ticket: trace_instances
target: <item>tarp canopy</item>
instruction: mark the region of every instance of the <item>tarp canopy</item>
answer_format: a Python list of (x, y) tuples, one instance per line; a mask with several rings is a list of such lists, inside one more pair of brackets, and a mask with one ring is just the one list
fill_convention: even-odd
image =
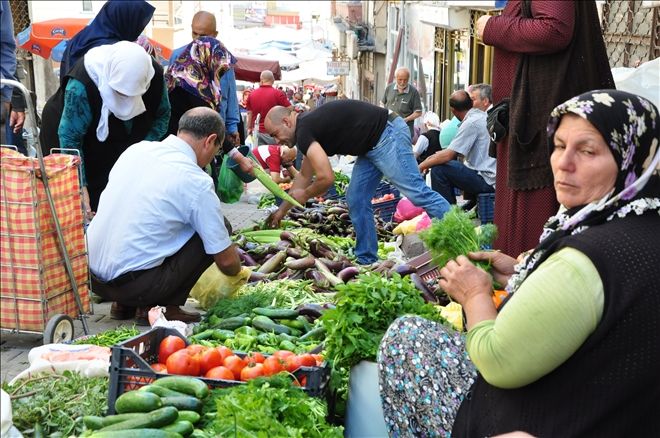
[(237, 80), (252, 82), (259, 82), (261, 72), (265, 70), (270, 70), (273, 74), (276, 80), (281, 79), (282, 74), (279, 61), (264, 59), (259, 57), (255, 57), (235, 54), (237, 61), (234, 67), (236, 79)]

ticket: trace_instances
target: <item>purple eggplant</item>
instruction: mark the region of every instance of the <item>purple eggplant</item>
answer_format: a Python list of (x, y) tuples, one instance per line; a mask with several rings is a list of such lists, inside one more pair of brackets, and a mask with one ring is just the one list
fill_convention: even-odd
[(344, 282), (334, 275), (326, 265), (319, 259), (315, 259), (315, 266), (318, 270), (327, 280), (333, 287)]
[(258, 270), (260, 272), (267, 274), (278, 271), (284, 262), (286, 258), (286, 251), (280, 251), (274, 255), (264, 262)]
[(255, 266), (259, 265), (256, 262), (247, 252), (240, 248), (237, 248), (238, 253), (242, 264), (245, 266)]
[(279, 252), (285, 250), (293, 245), (292, 242), (291, 242), (287, 240), (281, 240), (275, 244), (275, 246)]
[(324, 274), (317, 270), (307, 270), (306, 276), (310, 276), (312, 280), (314, 285), (319, 288), (326, 289), (330, 287), (330, 282)]
[(295, 239), (295, 235), (292, 232), (288, 231), (282, 231), (282, 234), (281, 232), (280, 236), (281, 241), (287, 241), (291, 243), (294, 243)]
[(391, 270), (403, 276), (409, 275), (416, 272), (418, 269), (414, 267), (409, 264), (404, 263), (396, 266)]
[(416, 273), (409, 274), (411, 280), (415, 286), (422, 294), (422, 296), (426, 302), (437, 303), (438, 299), (436, 295), (430, 290), (424, 280)]
[(297, 307), (296, 309), (300, 315), (306, 316), (310, 316), (314, 318), (317, 318), (321, 316), (325, 309), (321, 305), (317, 304), (313, 304), (304, 304)]
[(319, 260), (332, 271), (337, 272), (341, 271), (344, 267), (343, 262), (342, 260), (333, 260), (323, 257)]
[(358, 268), (353, 266), (349, 266), (341, 270), (337, 275), (337, 277), (345, 283), (349, 281), (355, 277), (359, 274), (359, 272)]
[(252, 271), (248, 280), (249, 283), (263, 281), (268, 281), (269, 277), (268, 275), (257, 271)]
[(315, 257), (309, 254), (307, 257), (296, 259), (289, 260), (284, 263), (286, 267), (292, 270), (303, 270), (308, 269), (314, 267), (315, 263)]

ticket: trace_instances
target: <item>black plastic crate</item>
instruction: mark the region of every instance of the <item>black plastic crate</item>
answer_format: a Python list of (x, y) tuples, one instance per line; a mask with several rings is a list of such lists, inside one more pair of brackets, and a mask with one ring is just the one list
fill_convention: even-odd
[(477, 212), (479, 218), (481, 223), (489, 223), (493, 222), (494, 216), (494, 211), (495, 193), (482, 193), (478, 195)]
[(376, 190), (374, 197), (377, 198), (381, 197), (386, 194), (390, 193), (394, 195), (396, 198), (400, 197), (400, 191), (395, 187), (389, 183), (385, 181), (381, 181), (379, 185)]
[(399, 197), (395, 197), (397, 198), (391, 200), (372, 204), (374, 215), (378, 215), (383, 221), (388, 222), (392, 222), (393, 218), (398, 202), (402, 199)]
[[(111, 358), (108, 403), (108, 414), (114, 414), (114, 407), (116, 399), (125, 392), (138, 389), (151, 383), (158, 378), (169, 376), (171, 374), (156, 373), (149, 364), (157, 362), (158, 351), (160, 343), (165, 337), (172, 335), (182, 338), (189, 345), (188, 341), (176, 330), (163, 327), (155, 327), (150, 331), (143, 333), (120, 344), (111, 347)], [(328, 366), (324, 363), (322, 367), (301, 367), (292, 374), (301, 382), (306, 377), (306, 386), (301, 388), (311, 396), (324, 398), (330, 374)], [(217, 379), (209, 379), (202, 377), (196, 377), (206, 383), (211, 388), (222, 388), (245, 384), (245, 382)], [(244, 357), (246, 353), (234, 352), (237, 356)]]

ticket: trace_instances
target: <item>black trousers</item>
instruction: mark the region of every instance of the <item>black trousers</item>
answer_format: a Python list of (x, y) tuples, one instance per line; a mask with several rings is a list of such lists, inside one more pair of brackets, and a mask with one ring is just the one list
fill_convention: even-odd
[(202, 241), (198, 234), (194, 234), (190, 240), (176, 253), (165, 259), (161, 265), (150, 269), (125, 273), (113, 280), (106, 282), (101, 281), (92, 275), (92, 291), (107, 300), (114, 301), (126, 306), (145, 307), (175, 305), (181, 306), (185, 303), (190, 291), (204, 271), (213, 263), (213, 257), (205, 253)]

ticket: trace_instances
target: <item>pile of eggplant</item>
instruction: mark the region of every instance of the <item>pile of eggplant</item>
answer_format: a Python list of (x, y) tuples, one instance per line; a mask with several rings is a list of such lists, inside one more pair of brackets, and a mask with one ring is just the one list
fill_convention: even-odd
[[(328, 199), (324, 201), (310, 204), (309, 208), (303, 209), (295, 207), (289, 211), (288, 216), (293, 222), (299, 226), (312, 229), (318, 233), (330, 236), (354, 237), (354, 230), (349, 216), (347, 204), (343, 201), (334, 199)], [(395, 225), (390, 222), (386, 222), (377, 215), (374, 218), (379, 239), (383, 239), (386, 241), (392, 240), (393, 236), (392, 231)]]
[(270, 244), (259, 244), (238, 240), (238, 250), (243, 266), (258, 267), (252, 272), (249, 282), (287, 278), (292, 280), (301, 279), (311, 279), (316, 292), (332, 292), (333, 286), (349, 281), (359, 273), (358, 269), (348, 257), (335, 251), (328, 245), (319, 239), (296, 234), (291, 231), (282, 231), (280, 235), (280, 241)]

